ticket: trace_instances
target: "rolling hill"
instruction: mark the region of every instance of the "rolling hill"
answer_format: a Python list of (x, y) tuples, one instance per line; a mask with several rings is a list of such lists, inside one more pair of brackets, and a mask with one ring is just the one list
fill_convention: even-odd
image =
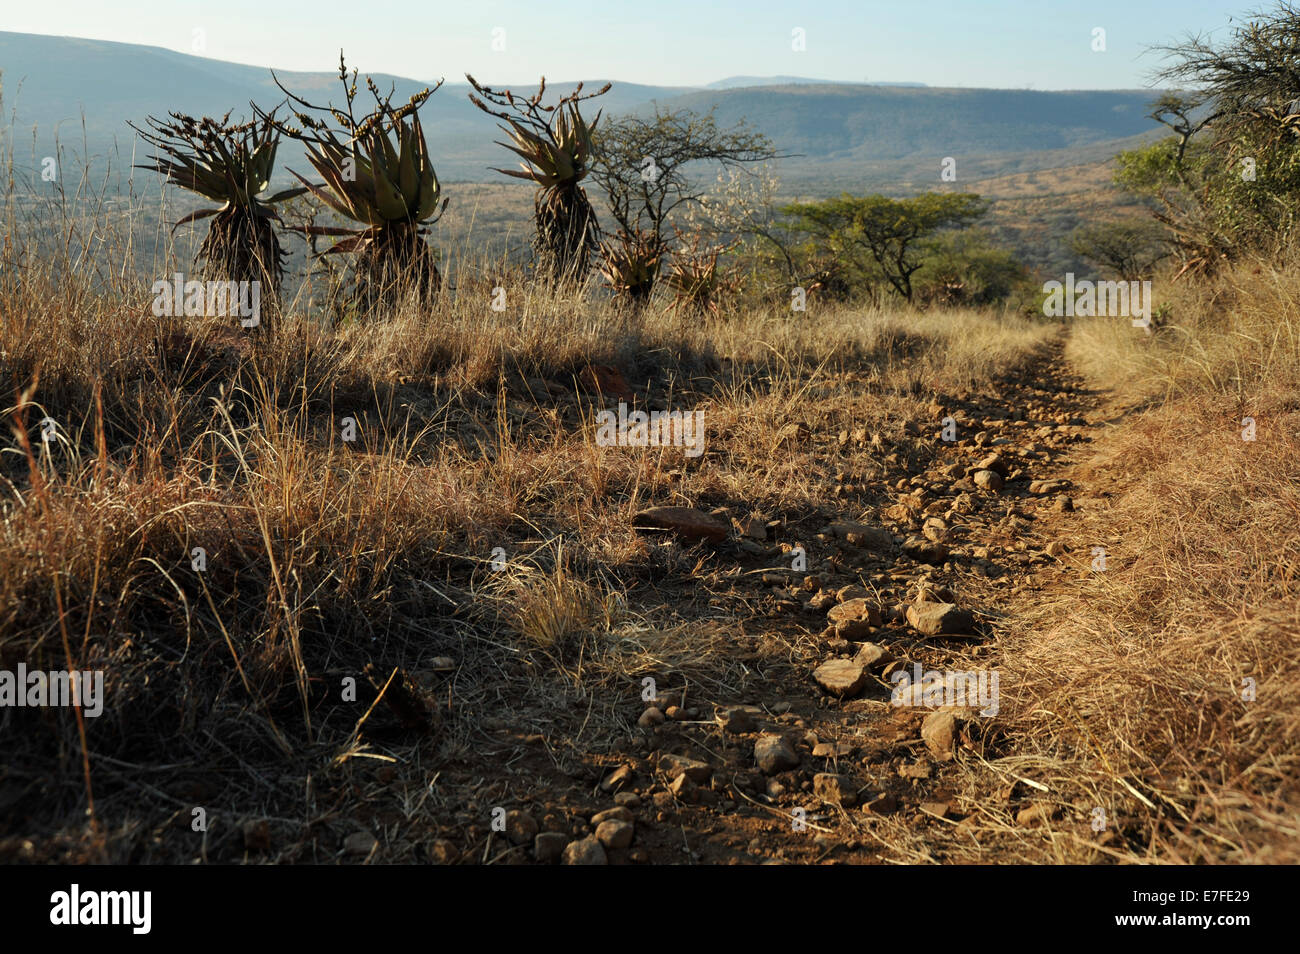
[[(731, 77), (705, 89), (616, 83), (599, 104), (610, 114), (665, 108), (714, 109), (721, 124), (748, 121), (792, 157), (783, 161), (780, 173), (791, 188), (811, 195), (851, 188), (906, 193), (938, 181), (938, 160), (949, 155), (959, 160), (959, 179), (1020, 173), (1100, 160), (1160, 129), (1146, 114), (1153, 91), (1030, 91), (835, 84), (793, 77)], [(195, 114), (248, 116), (250, 100), (268, 108), (284, 99), (269, 69), (224, 62), (147, 46), (71, 38), (0, 32), (0, 75), (8, 124), (0, 136), (11, 135), (17, 164), (30, 168), (61, 143), (65, 164), (89, 157), (97, 169), (107, 163), (120, 171), (132, 162), (133, 133), (127, 123), (174, 110)], [(428, 101), (424, 125), (444, 181), (494, 181), (503, 159), (494, 120), (480, 113), (467, 99), (468, 83), (449, 81)], [(285, 85), (316, 103), (338, 97), (337, 73), (278, 73)], [(403, 100), (427, 82), (383, 74), (374, 76), (384, 89), (391, 83)], [(285, 149), (280, 168), (296, 164), (294, 150)], [(573, 88), (571, 82), (551, 84), (558, 93)], [(604, 80), (590, 80), (587, 89), (598, 88)]]

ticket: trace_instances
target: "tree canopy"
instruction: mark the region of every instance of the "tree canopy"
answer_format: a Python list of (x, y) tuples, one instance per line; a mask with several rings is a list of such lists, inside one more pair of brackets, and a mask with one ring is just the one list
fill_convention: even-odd
[(880, 195), (855, 196), (845, 193), (839, 197), (815, 202), (789, 204), (781, 210), (792, 218), (792, 228), (809, 235), (815, 243), (836, 258), (848, 261), (861, 272), (880, 279), (909, 302), (914, 299), (913, 275), (925, 264), (925, 248), (923, 241), (943, 229), (963, 227), (981, 218), (988, 206), (974, 193), (926, 193), (905, 199), (895, 199)]
[(698, 113), (685, 109), (662, 111), (657, 105), (651, 117), (631, 115), (607, 121), (596, 135), (596, 161), (591, 177), (607, 195), (612, 219), (628, 234), (643, 232), (662, 240), (670, 218), (685, 206), (699, 202), (705, 193), (706, 176), (698, 174), (710, 165), (720, 168), (736, 168), (778, 157), (768, 137), (749, 128), (743, 121), (728, 129), (719, 128), (712, 112)]

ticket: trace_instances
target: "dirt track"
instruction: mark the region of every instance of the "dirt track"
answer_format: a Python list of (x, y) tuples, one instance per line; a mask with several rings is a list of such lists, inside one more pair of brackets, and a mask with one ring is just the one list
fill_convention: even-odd
[[(445, 826), (431, 851), (439, 860), (526, 862), (535, 858), (534, 830), (559, 832), (551, 850), (574, 838), (586, 854), (617, 863), (708, 863), (998, 860), (1000, 846), (1050, 816), (1090, 838), (1089, 817), (1035, 807), (1038, 791), (986, 762), (1006, 755), (995, 718), (959, 708), (952, 723), (925, 705), (893, 705), (894, 671), (989, 672), (999, 668), (999, 632), (1035, 591), (1090, 571), (1095, 554), (1068, 531), (1082, 511), (1104, 507), (1106, 501), (1071, 483), (1074, 463), (1087, 454), (1100, 425), (1099, 402), (1063, 364), (1058, 341), (989, 397), (939, 396), (907, 428), (918, 440), (906, 453), (894, 453), (877, 434), (796, 434), (793, 439), (824, 446), (827, 471), (841, 468), (845, 454), (881, 463), (878, 516), (827, 509), (743, 525), (726, 544), (699, 545), (700, 561), (689, 580), (668, 575), (628, 595), (642, 607), (679, 607), (682, 627), (711, 646), (701, 664), (632, 675), (616, 706), (624, 726), (605, 733), (587, 731), (595, 701), (578, 689), (559, 709), (528, 704), (494, 721), (495, 731), (459, 765), (445, 765), (438, 785), (462, 793), (461, 828)], [(596, 852), (592, 816), (617, 807), (634, 829), (632, 846)], [(837, 659), (851, 690), (840, 697), (819, 687), (813, 671)], [(1006, 481), (1000, 490), (979, 488), (967, 472), (992, 455), (985, 467)], [(938, 624), (915, 617), (920, 625), (947, 631), (922, 635), (907, 616), (923, 593)], [(507, 832), (494, 832), (488, 817), (496, 806), (506, 810)], [(796, 545), (806, 548), (806, 572), (794, 571)], [(756, 761), (756, 743), (774, 760), (763, 772)], [(1002, 682), (997, 689), (1004, 701), (1017, 687)], [(465, 773), (481, 777), (471, 793)], [(932, 605), (955, 602), (946, 615)]]

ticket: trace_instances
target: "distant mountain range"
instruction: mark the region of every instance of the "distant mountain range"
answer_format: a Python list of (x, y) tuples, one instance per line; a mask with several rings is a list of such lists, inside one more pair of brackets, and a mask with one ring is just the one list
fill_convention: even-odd
[[(931, 88), (918, 83), (887, 85), (836, 83), (791, 76), (762, 77), (736, 76), (704, 87), (656, 86), (618, 82), (598, 103), (609, 115), (667, 107), (714, 111), (721, 125), (745, 120), (794, 157), (782, 161), (780, 175), (790, 185), (809, 193), (846, 189), (906, 191), (938, 184), (940, 159), (956, 157), (960, 177), (1030, 171), (1103, 158), (1162, 129), (1146, 115), (1154, 91), (1089, 91), (1067, 92)], [(17, 163), (29, 167), (53, 152), (56, 135), (65, 152), (65, 164), (88, 155), (96, 169), (106, 162), (120, 171), (146, 154), (126, 123), (173, 111), (202, 115), (248, 117), (250, 100), (267, 109), (284, 99), (267, 68), (228, 63), (153, 47), (94, 40), (0, 32), (0, 88)], [(491, 169), (512, 159), (496, 144), (495, 120), (479, 112), (467, 99), (468, 83), (449, 81), (430, 99), (421, 116), (440, 175), (445, 181), (501, 181)], [(283, 84), (314, 103), (340, 98), (337, 73), (276, 72)], [(427, 83), (381, 74), (374, 77), (385, 91), (391, 83), (402, 101)], [(279, 165), (304, 171), (300, 154), (286, 147)], [(558, 94), (575, 86), (570, 82), (549, 85)], [(589, 80), (586, 89), (598, 88), (604, 80)], [(6, 121), (0, 139), (10, 134)]]
[[(704, 89), (731, 89), (748, 87), (806, 85), (838, 85), (840, 81), (791, 76), (758, 77), (754, 76), (732, 76), (706, 85)], [(928, 84), (913, 82), (867, 82), (859, 85), (909, 87), (921, 88)]]

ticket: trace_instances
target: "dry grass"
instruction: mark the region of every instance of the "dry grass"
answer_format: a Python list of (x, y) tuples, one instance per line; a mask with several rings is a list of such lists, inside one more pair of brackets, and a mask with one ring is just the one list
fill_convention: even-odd
[[(708, 705), (736, 700), (788, 671), (801, 682), (812, 635), (759, 620), (726, 560), (636, 535), (629, 518), (648, 503), (687, 504), (737, 517), (764, 513), (814, 530), (832, 516), (879, 518), (894, 478), (921, 470), (934, 454), (927, 403), (939, 395), (988, 392), (1042, 349), (1054, 327), (982, 312), (908, 312), (817, 305), (804, 316), (734, 301), (718, 319), (692, 320), (659, 303), (632, 315), (589, 286), (557, 297), (537, 292), (519, 268), (458, 252), (455, 284), (432, 306), (331, 327), (318, 291), (308, 286), (253, 337), (216, 321), (153, 318), (148, 288), (109, 213), (93, 208), (65, 231), (63, 249), (32, 251), (10, 209), (0, 304), (0, 412), (16, 428), (0, 455), (0, 664), (105, 670), (106, 715), (83, 723), (93, 771), (86, 781), (81, 724), (66, 713), (0, 712), (6, 746), (0, 801), (12, 820), (0, 834), (0, 855), (127, 862), (247, 858), (238, 826), (225, 826), (197, 846), (188, 824), (193, 806), (273, 825), (277, 861), (329, 860), (342, 837), (359, 827), (399, 832), (383, 856), (411, 861), (429, 839), (454, 829), (493, 858), (474, 828), (506, 792), (546, 787), (538, 763), (570, 777), (603, 771), (636, 715), (646, 677)], [(1297, 652), (1300, 550), (1300, 327), (1294, 318), (1300, 280), (1263, 264), (1169, 294), (1170, 325), (1149, 339), (1101, 321), (1074, 327), (1067, 355), (1120, 403), (1142, 405), (1118, 424), (1076, 483), (1115, 492), (1111, 507), (1079, 513), (1068, 532), (1109, 549), (1109, 568), (1016, 606), (1000, 645), (1004, 700), (986, 762), (968, 765), (972, 812), (1003, 837), (999, 860), (1296, 861)], [(589, 364), (619, 368), (643, 406), (705, 412), (706, 454), (597, 447), (593, 413), (608, 402), (583, 385)], [(422, 679), (442, 718), (435, 742), (406, 744), (382, 706), (341, 704), (337, 687), (373, 665), (381, 686), (398, 667)], [(1031, 777), (1048, 788), (1047, 801), (1083, 814), (1104, 808), (1113, 836), (1083, 839), (1050, 826), (1027, 834), (987, 802), (987, 782)], [(897, 819), (859, 829), (896, 860), (933, 861), (927, 835)], [(861, 429), (877, 435), (895, 463), (834, 439)], [(416, 780), (396, 804), (376, 764)], [(533, 737), (545, 737), (535, 761), (510, 776)], [(1257, 420), (1256, 441), (1240, 440), (1244, 416)], [(59, 425), (53, 442), (39, 437), (46, 415)], [(356, 420), (357, 441), (342, 440), (342, 418)], [(506, 288), (506, 311), (491, 310), (495, 287)], [(205, 550), (206, 571), (191, 569), (193, 548)], [(177, 271), (174, 249), (152, 272)], [(454, 671), (426, 671), (448, 655)], [(12, 842), (35, 837), (29, 856)]]
[[(1065, 530), (1086, 554), (1092, 544), (1107, 546), (1107, 571), (1089, 573), (1090, 554), (1080, 562), (1082, 581), (1021, 607), (1023, 624), (1002, 642), (1007, 681), (1021, 683), (1008, 715), (1011, 748), (1030, 761), (1060, 803), (1105, 810), (1114, 835), (1099, 849), (1065, 836), (1037, 846), (1054, 859), (1073, 861), (1112, 857), (1161, 862), (1295, 863), (1300, 857), (1300, 702), (1292, 688), (1300, 677), (1300, 334), (1295, 307), (1300, 288), (1293, 269), (1251, 263), (1207, 285), (1173, 288), (1170, 325), (1149, 339), (1101, 319), (1075, 327), (1066, 353), (1098, 384), (1115, 389), (1116, 402), (1134, 405), (1078, 479), (1090, 492), (1113, 491), (1113, 503)], [(1255, 441), (1243, 440), (1243, 417), (1256, 419)]]
[[(730, 656), (733, 619), (710, 602), (718, 570), (681, 545), (655, 546), (630, 530), (630, 517), (648, 502), (811, 515), (824, 507), (838, 481), (778, 433), (788, 423), (815, 422), (818, 434), (870, 426), (905, 451), (918, 398), (941, 389), (984, 388), (1040, 346), (1048, 329), (980, 312), (927, 314), (813, 306), (806, 316), (735, 305), (719, 319), (691, 320), (658, 303), (633, 316), (590, 288), (543, 296), (504, 261), (467, 269), (433, 306), (330, 327), (310, 286), (251, 336), (220, 320), (153, 318), (148, 278), (130, 268), (107, 211), (91, 209), (62, 253), (32, 253), (11, 210), (0, 320), (0, 404), (10, 437), (0, 458), (0, 663), (105, 670), (107, 709), (84, 726), (93, 769), (87, 781), (77, 720), (24, 709), (0, 713), (7, 744), (0, 802), (13, 810), (7, 836), (38, 836), (34, 857), (120, 861), (238, 858), (247, 845), (231, 825), (196, 848), (188, 823), (193, 806), (206, 806), (231, 819), (268, 819), (288, 832), (278, 860), (321, 860), (322, 829), (339, 837), (368, 822), (370, 778), (358, 766), (396, 758), (408, 772), (475, 759), (496, 724), (552, 730), (567, 740), (546, 752), (565, 771), (614, 744), (645, 675), (723, 700), (754, 675)], [(603, 402), (580, 384), (589, 363), (617, 366), (646, 405), (705, 412), (709, 450), (698, 459), (673, 448), (644, 451), (596, 446), (592, 414)], [(416, 674), (441, 655), (456, 659), (456, 671), (430, 689), (445, 717), (435, 749), (394, 755), (383, 708), (341, 704), (337, 686), (373, 665), (382, 685), (397, 666)], [(415, 826), (433, 806), (468, 831), (479, 811), (453, 789), (400, 808)], [(863, 513), (878, 501), (866, 475), (845, 505)], [(688, 592), (660, 587), (665, 577), (698, 581)], [(508, 290), (504, 313), (489, 307), (498, 283)], [(58, 422), (54, 441), (41, 440), (41, 419)], [(356, 441), (343, 441), (343, 418), (356, 420)], [(172, 254), (153, 273), (185, 271)], [(507, 570), (492, 570), (495, 548), (505, 550)], [(759, 649), (778, 658), (788, 650), (776, 640)], [(204, 550), (205, 570), (192, 568), (194, 549)], [(388, 856), (410, 857), (415, 837)]]

